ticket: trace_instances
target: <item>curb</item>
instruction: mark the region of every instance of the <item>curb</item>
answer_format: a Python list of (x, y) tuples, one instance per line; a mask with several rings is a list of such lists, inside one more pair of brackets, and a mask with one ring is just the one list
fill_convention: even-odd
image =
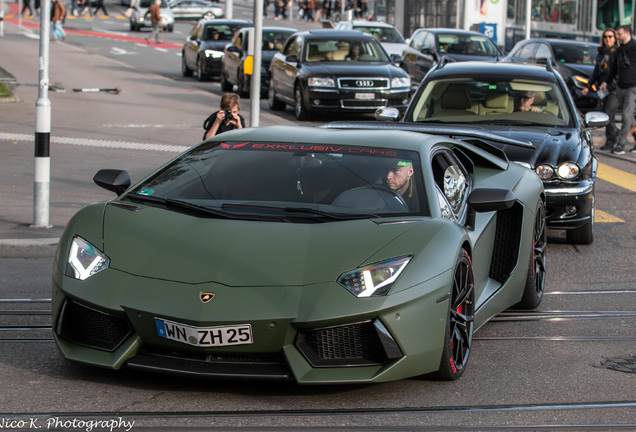
[(0, 258), (50, 258), (54, 257), (60, 238), (41, 238), (39, 239), (6, 239), (0, 240)]

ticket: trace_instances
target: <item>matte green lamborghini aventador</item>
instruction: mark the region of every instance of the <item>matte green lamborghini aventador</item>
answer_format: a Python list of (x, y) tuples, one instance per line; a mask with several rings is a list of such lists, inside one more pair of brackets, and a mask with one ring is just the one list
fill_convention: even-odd
[(195, 146), (131, 187), (127, 172), (107, 169), (96, 174), (94, 182), (120, 195), (114, 200), (86, 206), (71, 219), (59, 243), (53, 273), (53, 328), (58, 349), (65, 359), (113, 369), (123, 368), (217, 379), (224, 378), (292, 380), (305, 384), (378, 382), (428, 374), (443, 379), (457, 379), (466, 369), (474, 331), (508, 307), (534, 308), (540, 304), (544, 290), (546, 235), (543, 184), (533, 171), (507, 160), (503, 152), (477, 139), (461, 141), (413, 132), (342, 130), (278, 126), (229, 132)]

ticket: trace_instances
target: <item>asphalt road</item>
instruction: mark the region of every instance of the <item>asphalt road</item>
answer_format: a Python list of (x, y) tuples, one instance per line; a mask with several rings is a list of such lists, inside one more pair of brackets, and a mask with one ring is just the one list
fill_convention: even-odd
[[(537, 312), (505, 312), (477, 332), (468, 369), (459, 381), (450, 383), (413, 379), (368, 386), (301, 387), (291, 384), (205, 381), (86, 367), (62, 361), (50, 339), (50, 277), (53, 258), (1, 258), (0, 267), (0, 430), (87, 430), (90, 422), (94, 430), (127, 430), (139, 431), (212, 430), (362, 430), (367, 431), (476, 430), (598, 430), (611, 431), (636, 430), (636, 280), (633, 269), (636, 244), (634, 184), (636, 165), (628, 158), (615, 158), (599, 153), (600, 169), (596, 192), (597, 219), (595, 241), (591, 246), (568, 246), (560, 232), (549, 233), (547, 294)], [(178, 50), (160, 50), (139, 41), (122, 41), (99, 36), (70, 34), (68, 41), (51, 45), (51, 80), (65, 83), (66, 93), (49, 93), (52, 105), (51, 192), (51, 228), (40, 235), (55, 237), (75, 211), (88, 203), (111, 198), (111, 194), (93, 185), (91, 177), (100, 168), (128, 168), (134, 181), (201, 139), (203, 119), (218, 106), (221, 93), (218, 82), (201, 83), (180, 76)], [(17, 237), (32, 233), (33, 139), (37, 88), (22, 84), (16, 91), (22, 102), (0, 105), (0, 233)], [(37, 40), (6, 22), (4, 38), (0, 39), (0, 64), (22, 82), (37, 82)], [(291, 109), (282, 114), (269, 112), (263, 99), (260, 125), (296, 124)], [(71, 92), (71, 88), (120, 86), (121, 94)], [(248, 103), (244, 101), (243, 111), (249, 121)], [(619, 170), (616, 177), (608, 175), (610, 167)], [(328, 119), (319, 119), (304, 125), (314, 125)]]

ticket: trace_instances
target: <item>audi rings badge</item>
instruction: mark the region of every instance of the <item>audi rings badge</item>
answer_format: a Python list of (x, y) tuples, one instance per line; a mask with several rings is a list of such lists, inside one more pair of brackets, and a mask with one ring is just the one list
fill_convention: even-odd
[(365, 88), (374, 87), (374, 82), (371, 80), (356, 80), (355, 83), (356, 87), (361, 87)]

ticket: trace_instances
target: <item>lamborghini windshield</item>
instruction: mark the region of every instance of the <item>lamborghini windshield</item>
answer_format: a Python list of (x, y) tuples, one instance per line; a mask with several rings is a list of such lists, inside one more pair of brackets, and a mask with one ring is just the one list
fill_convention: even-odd
[(509, 77), (488, 79), (470, 78), (451, 78), (429, 81), (414, 103), (414, 109), (405, 121), (477, 124), (481, 123), (496, 124), (551, 126), (570, 126), (571, 118), (564, 96), (557, 83)]
[(400, 215), (428, 215), (418, 154), (414, 152), (389, 149), (347, 146), (335, 144), (298, 144), (262, 142), (232, 143), (209, 142), (201, 145), (180, 157), (130, 191), (124, 199), (156, 205), (170, 210), (179, 209), (203, 214), (207, 211), (212, 218), (221, 214), (281, 217), (292, 220), (302, 218), (320, 221)]

